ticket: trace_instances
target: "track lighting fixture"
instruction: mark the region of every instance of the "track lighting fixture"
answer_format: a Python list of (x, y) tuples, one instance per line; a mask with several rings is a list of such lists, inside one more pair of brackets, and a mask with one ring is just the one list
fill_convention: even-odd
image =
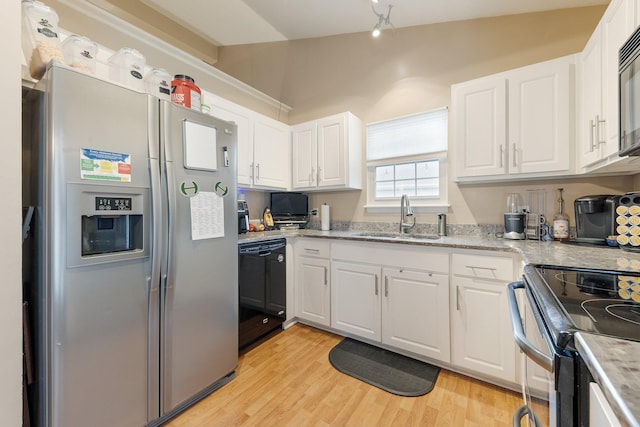
[(388, 9), (386, 16), (382, 13), (377, 12), (374, 6), (375, 4), (379, 3), (379, 0), (371, 0), (372, 4), (371, 5), (374, 15), (378, 18), (378, 22), (374, 26), (372, 32), (372, 36), (376, 38), (380, 36), (381, 32), (381, 28), (383, 24), (395, 28), (390, 20), (390, 15), (393, 5), (389, 4)]

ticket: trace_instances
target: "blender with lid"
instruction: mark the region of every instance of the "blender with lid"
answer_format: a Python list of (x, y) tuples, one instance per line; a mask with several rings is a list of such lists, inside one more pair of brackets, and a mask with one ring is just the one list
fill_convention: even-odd
[(506, 211), (504, 215), (504, 239), (520, 240), (525, 239), (526, 233), (525, 234), (526, 224), (526, 214), (523, 210), (523, 203), (521, 195), (518, 193), (512, 193), (507, 196), (507, 204)]

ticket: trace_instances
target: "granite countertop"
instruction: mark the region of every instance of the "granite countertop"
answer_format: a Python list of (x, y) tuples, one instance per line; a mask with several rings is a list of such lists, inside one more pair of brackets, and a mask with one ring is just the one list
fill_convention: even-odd
[(435, 239), (412, 239), (410, 235), (405, 238), (398, 238), (367, 236), (363, 236), (361, 231), (325, 231), (301, 229), (297, 230), (256, 232), (247, 233), (239, 236), (239, 243), (249, 242), (281, 237), (303, 237), (332, 238), (361, 241), (374, 241), (388, 243), (406, 244), (448, 248), (490, 250), (515, 253), (520, 255), (525, 263), (589, 268), (620, 271), (640, 272), (640, 253), (625, 251), (619, 248), (577, 245), (563, 243), (526, 240), (508, 240), (487, 236), (466, 236), (462, 235), (446, 236)]
[(640, 363), (640, 343), (594, 334), (579, 332), (576, 336), (576, 345), (578, 350), (595, 380), (600, 386), (609, 403), (622, 424), (635, 427), (640, 427)]
[[(402, 238), (363, 236), (363, 231), (325, 231), (297, 230), (254, 232), (239, 236), (239, 243), (249, 242), (282, 237), (306, 237), (327, 238), (418, 245), (448, 248), (490, 250), (520, 254), (525, 264), (542, 264), (571, 267), (578, 267), (629, 272), (640, 272), (640, 253), (625, 251), (619, 248), (577, 245), (564, 243), (524, 240), (505, 240), (491, 236), (466, 236), (462, 235), (446, 236), (435, 239), (413, 239), (409, 236)], [(586, 333), (578, 333), (576, 341), (579, 349), (594, 378), (601, 388), (623, 425), (640, 427), (640, 342), (630, 341)]]

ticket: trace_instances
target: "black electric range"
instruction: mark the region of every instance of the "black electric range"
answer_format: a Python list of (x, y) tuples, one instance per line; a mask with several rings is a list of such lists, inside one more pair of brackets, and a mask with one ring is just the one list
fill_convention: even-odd
[[(640, 341), (640, 302), (640, 273), (633, 273), (539, 265), (526, 265), (523, 281), (509, 284), (508, 294), (515, 340), (527, 358), (543, 368), (547, 379), (553, 386), (545, 400), (549, 416), (544, 418), (543, 425), (562, 427), (588, 425), (589, 413), (589, 384), (593, 379), (575, 345), (574, 336), (576, 332), (586, 332), (630, 340)], [(529, 307), (534, 319), (532, 330), (539, 333), (542, 341), (535, 341), (535, 333), (524, 328), (521, 322), (522, 316), (515, 293), (519, 288), (525, 290), (524, 308)], [(529, 390), (529, 378), (525, 375), (522, 380), (527, 402), (516, 413), (514, 419), (521, 419), (526, 414), (536, 419), (534, 399)]]
[(525, 280), (530, 284), (537, 283), (529, 288), (540, 307), (547, 326), (553, 336), (558, 347), (574, 351), (573, 333), (581, 331), (605, 335), (625, 339), (640, 341), (640, 273), (635, 273), (538, 265), (525, 267)]

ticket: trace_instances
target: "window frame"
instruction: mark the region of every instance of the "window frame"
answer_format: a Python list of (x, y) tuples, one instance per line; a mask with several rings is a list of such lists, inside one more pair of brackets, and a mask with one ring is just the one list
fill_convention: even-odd
[[(366, 200), (365, 211), (375, 213), (394, 213), (398, 211), (401, 195), (387, 198), (376, 198), (376, 167), (383, 166), (399, 165), (409, 163), (418, 163), (423, 161), (438, 160), (439, 164), (439, 197), (410, 196), (412, 209), (418, 213), (441, 213), (450, 207), (448, 200), (448, 177), (447, 168), (449, 133), (448, 123), (450, 110), (446, 107), (436, 109), (413, 114), (410, 116), (432, 112), (437, 112), (447, 109), (447, 150), (407, 156), (389, 157), (373, 160), (366, 160)], [(404, 117), (397, 117), (385, 121), (401, 120)], [(366, 151), (367, 147), (367, 141), (365, 141), (365, 159), (367, 159)], [(376, 123), (369, 123), (368, 126)]]

